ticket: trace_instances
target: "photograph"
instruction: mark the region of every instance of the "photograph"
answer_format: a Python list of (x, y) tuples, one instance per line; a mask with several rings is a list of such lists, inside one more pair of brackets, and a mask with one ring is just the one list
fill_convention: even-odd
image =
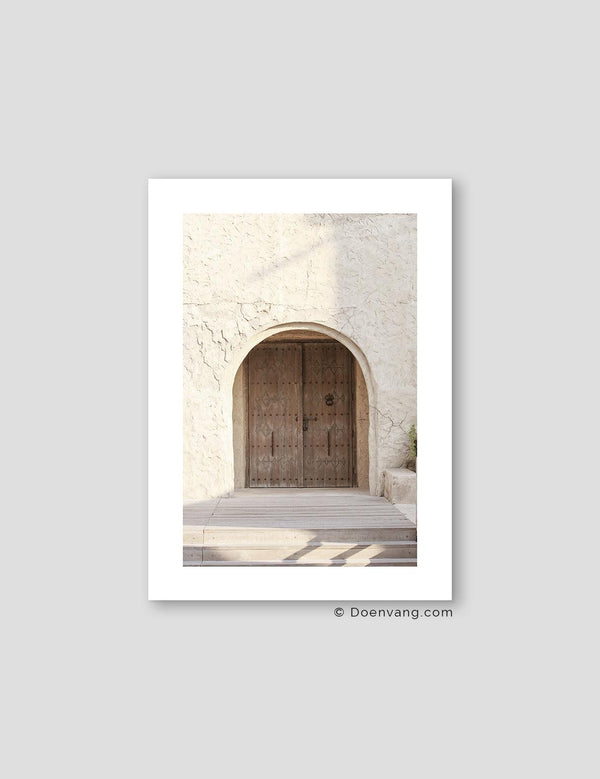
[(290, 599), (357, 597), (452, 598), (452, 179), (154, 179), (149, 181), (149, 387), (148, 532), (149, 598), (161, 600)]
[(183, 215), (183, 566), (417, 566), (417, 250), (418, 222), (416, 213), (192, 213)]

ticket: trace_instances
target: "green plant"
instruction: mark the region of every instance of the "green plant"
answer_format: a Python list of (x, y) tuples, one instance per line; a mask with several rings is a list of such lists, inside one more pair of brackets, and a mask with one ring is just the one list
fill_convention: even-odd
[(410, 450), (413, 458), (416, 460), (417, 454), (417, 434), (415, 425), (413, 424), (409, 430)]
[(415, 425), (413, 424), (410, 428), (408, 433), (409, 439), (409, 455), (406, 463), (406, 467), (416, 472), (417, 450), (417, 434)]

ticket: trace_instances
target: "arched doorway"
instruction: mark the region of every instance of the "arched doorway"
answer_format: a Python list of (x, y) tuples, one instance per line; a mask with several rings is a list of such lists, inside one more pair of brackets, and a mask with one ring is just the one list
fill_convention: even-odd
[(369, 429), (367, 388), (360, 365), (346, 346), (326, 333), (297, 328), (285, 330), (263, 340), (248, 353), (236, 374), (233, 390), (234, 471), (236, 488), (280, 487), (284, 488), (321, 487), (369, 487), (369, 466), (368, 445)]

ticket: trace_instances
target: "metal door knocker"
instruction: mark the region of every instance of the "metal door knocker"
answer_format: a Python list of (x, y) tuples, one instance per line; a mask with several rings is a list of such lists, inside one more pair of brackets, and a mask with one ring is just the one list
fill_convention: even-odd
[(317, 421), (318, 417), (317, 416), (311, 417), (303, 416), (303, 426), (302, 428), (304, 432), (308, 431), (308, 425), (309, 421)]
[(330, 394), (325, 395), (325, 399), (326, 405), (331, 406), (334, 404), (334, 395)]

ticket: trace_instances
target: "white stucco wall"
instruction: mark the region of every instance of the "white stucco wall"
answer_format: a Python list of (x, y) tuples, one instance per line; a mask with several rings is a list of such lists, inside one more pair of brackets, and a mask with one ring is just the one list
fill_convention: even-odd
[(347, 345), (359, 360), (369, 392), (369, 424), (370, 482), (372, 494), (383, 494), (383, 469), (404, 465), (408, 452), (408, 430), (416, 420), (416, 215), (263, 215), (187, 215), (184, 219), (183, 317), (184, 361), (184, 500), (194, 500), (228, 494), (234, 487), (232, 389), (236, 371), (247, 353), (260, 341), (287, 326), (315, 325)]

